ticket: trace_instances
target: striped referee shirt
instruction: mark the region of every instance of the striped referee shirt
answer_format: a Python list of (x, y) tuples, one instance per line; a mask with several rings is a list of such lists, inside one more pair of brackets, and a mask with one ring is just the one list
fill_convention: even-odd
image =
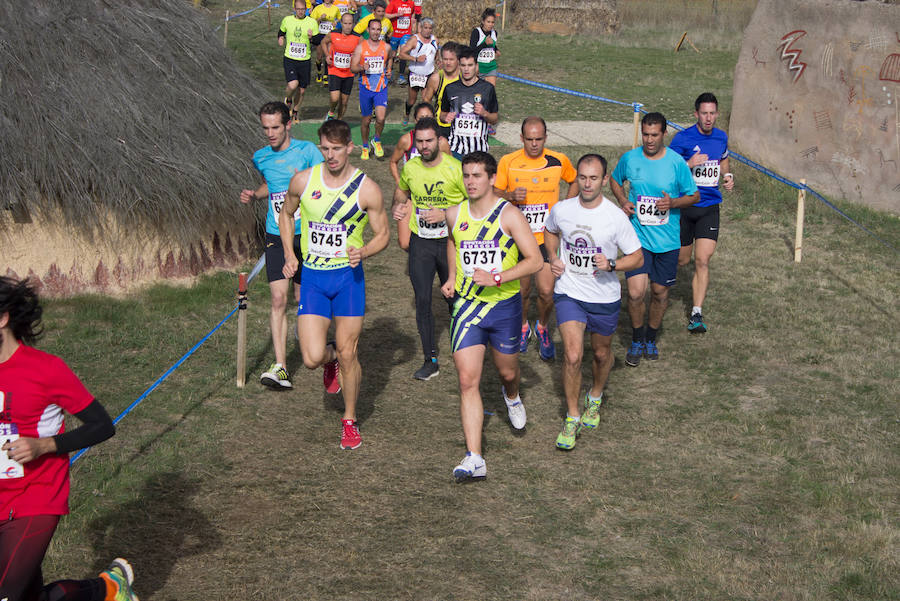
[(476, 103), (481, 103), (487, 112), (491, 113), (500, 112), (494, 86), (480, 77), (473, 85), (467, 86), (460, 80), (452, 82), (445, 87), (441, 100), (442, 111), (457, 113), (452, 123), (449, 141), (451, 151), (463, 156), (474, 151), (489, 151), (487, 122), (474, 112)]

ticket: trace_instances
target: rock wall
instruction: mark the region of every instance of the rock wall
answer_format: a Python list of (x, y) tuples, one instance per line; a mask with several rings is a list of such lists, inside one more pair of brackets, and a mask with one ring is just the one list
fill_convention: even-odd
[(900, 215), (900, 14), (900, 6), (857, 0), (759, 0), (755, 13), (746, 30), (734, 78), (733, 103), (729, 132), (734, 149), (796, 181), (802, 177), (815, 190)]

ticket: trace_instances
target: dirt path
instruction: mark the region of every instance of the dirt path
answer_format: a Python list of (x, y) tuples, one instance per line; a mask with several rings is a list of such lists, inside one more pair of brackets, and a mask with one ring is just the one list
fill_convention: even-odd
[[(548, 135), (547, 146), (551, 148), (565, 146), (630, 146), (633, 142), (633, 124), (626, 122), (561, 121), (557, 122), (548, 122)], [(495, 137), (502, 143), (512, 146), (521, 146), (520, 133), (521, 124), (517, 122), (501, 122)]]

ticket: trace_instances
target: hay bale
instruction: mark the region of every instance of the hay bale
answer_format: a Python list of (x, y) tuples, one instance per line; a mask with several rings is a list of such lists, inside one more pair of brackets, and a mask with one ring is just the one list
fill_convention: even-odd
[[(436, 0), (424, 0), (423, 5), (423, 15), (432, 17), (435, 21), (435, 34), (442, 43), (452, 40), (467, 46), (472, 29), (481, 24), (480, 16), (484, 9), (495, 5), (489, 0), (484, 1), (470, 0), (457, 0), (450, 2), (440, 2)], [(498, 17), (497, 27), (499, 31), (499, 18)]]
[[(248, 160), (260, 141), (254, 110), (269, 97), (263, 88), (235, 65), (207, 19), (182, 0), (73, 0), (66, 2), (0, 2), (0, 156), (0, 210), (0, 233), (5, 258), (0, 270), (46, 276), (55, 270), (103, 290), (103, 269), (118, 270), (124, 283), (134, 277), (195, 273), (203, 267), (240, 260), (248, 252), (256, 221), (254, 211), (237, 203), (237, 191), (258, 180)], [(47, 256), (44, 241), (58, 238), (42, 227), (61, 229), (67, 238), (80, 237), (78, 252), (67, 244)], [(104, 245), (124, 232), (133, 232), (129, 249), (107, 249)], [(177, 269), (164, 267), (171, 255)], [(75, 292), (81, 284), (66, 287)]]
[(506, 0), (510, 3), (507, 8), (507, 27), (538, 32), (593, 34), (601, 33), (610, 34), (618, 32), (621, 25), (618, 14), (616, 0), (549, 0), (549, 4), (544, 0)]

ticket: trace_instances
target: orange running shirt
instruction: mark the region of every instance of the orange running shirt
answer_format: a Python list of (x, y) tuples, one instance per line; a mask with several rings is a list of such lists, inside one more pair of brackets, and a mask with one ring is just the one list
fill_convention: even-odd
[(354, 76), (350, 70), (350, 64), (352, 56), (357, 46), (360, 42), (361, 38), (352, 34), (350, 35), (344, 35), (338, 32), (332, 31), (330, 35), (331, 37), (331, 48), (333, 65), (328, 70), (329, 75), (344, 78)]
[(561, 181), (573, 183), (578, 175), (569, 158), (562, 153), (545, 149), (542, 156), (534, 159), (528, 157), (523, 148), (504, 156), (499, 160), (495, 187), (501, 190), (511, 191), (519, 187), (524, 187), (527, 191), (525, 203), (515, 203), (525, 215), (538, 243), (543, 244), (543, 228), (550, 210), (559, 201), (559, 189)]

